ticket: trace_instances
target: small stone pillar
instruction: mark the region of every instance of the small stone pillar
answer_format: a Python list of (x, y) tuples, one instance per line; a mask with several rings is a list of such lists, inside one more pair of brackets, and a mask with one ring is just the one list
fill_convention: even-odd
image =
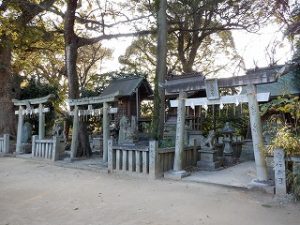
[(109, 125), (108, 108), (108, 104), (109, 103), (105, 102), (103, 104), (103, 120), (102, 124), (103, 128), (103, 161), (106, 162), (108, 161), (108, 149), (109, 131)]
[(266, 165), (265, 158), (261, 150), (260, 149), (263, 145), (263, 138), (261, 120), (259, 110), (259, 108), (256, 95), (256, 87), (252, 84), (248, 85), (247, 86), (247, 95), (249, 106), (249, 110), (250, 122), (251, 130), (253, 145), (254, 154), (256, 166), (257, 176), (257, 181), (260, 182), (267, 182), (267, 170)]
[(153, 140), (149, 142), (149, 176), (154, 179), (159, 177), (160, 174), (158, 173), (160, 172), (159, 169), (158, 152), (158, 142), (154, 140)]
[(4, 153), (7, 154), (9, 153), (9, 141), (10, 135), (9, 134), (5, 134), (3, 135), (4, 141)]
[(38, 137), (37, 135), (33, 135), (32, 138), (32, 152), (31, 150), (32, 157), (33, 159), (36, 155), (36, 141)]
[(275, 187), (276, 195), (285, 195), (287, 194), (286, 183), (286, 175), (285, 166), (284, 153), (283, 149), (275, 149), (274, 152), (274, 161), (275, 179)]
[(74, 112), (73, 124), (72, 133), (71, 150), (71, 159), (73, 159), (75, 158), (77, 153), (78, 139), (78, 133), (79, 119), (78, 112), (78, 108), (77, 104), (74, 108), (73, 112)]
[(107, 153), (108, 157), (108, 173), (111, 173), (113, 170), (113, 148), (112, 150), (113, 140), (111, 139), (109, 139), (107, 143), (108, 143), (108, 155)]
[(24, 110), (22, 106), (19, 106), (18, 117), (18, 122), (17, 135), (16, 152), (18, 154), (22, 153), (23, 152), (22, 147), (22, 134), (24, 118), (23, 112)]
[(53, 153), (52, 158), (52, 160), (55, 161), (59, 159), (59, 150), (58, 146), (59, 142), (59, 138), (56, 136), (54, 136), (53, 139), (53, 150), (52, 155)]
[(182, 166), (184, 146), (184, 139), (185, 119), (186, 108), (185, 105), (186, 93), (185, 93), (181, 91), (179, 95), (178, 103), (177, 116), (176, 132), (175, 149), (175, 154), (174, 159), (173, 170), (165, 173), (164, 176), (165, 178), (179, 180), (183, 178), (184, 177), (190, 175), (184, 170), (183, 170)]
[(43, 111), (43, 105), (41, 104), (39, 104), (39, 131), (38, 129), (39, 135), (38, 133), (39, 137), (40, 140), (44, 138), (45, 136), (45, 115)]

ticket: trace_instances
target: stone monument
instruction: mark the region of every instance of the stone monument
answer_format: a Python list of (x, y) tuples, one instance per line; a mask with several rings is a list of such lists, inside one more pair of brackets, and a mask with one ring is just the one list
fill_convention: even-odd
[(29, 153), (31, 152), (31, 148), (32, 130), (32, 126), (29, 122), (25, 122), (22, 127), (22, 131), (21, 144), (21, 152), (19, 153)]
[(130, 123), (128, 118), (126, 116), (122, 116), (122, 118), (120, 120), (120, 126), (118, 139), (118, 143), (119, 145), (128, 144), (133, 144), (133, 137), (134, 135), (133, 128)]
[(276, 195), (284, 195), (287, 193), (286, 186), (286, 175), (285, 166), (284, 153), (283, 149), (275, 149), (274, 152), (274, 161), (275, 179), (275, 187)]

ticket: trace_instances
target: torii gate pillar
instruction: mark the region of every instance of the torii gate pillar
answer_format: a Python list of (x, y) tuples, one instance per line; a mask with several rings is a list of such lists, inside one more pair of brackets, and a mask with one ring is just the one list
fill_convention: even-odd
[(23, 106), (19, 106), (18, 117), (18, 122), (17, 135), (16, 152), (18, 154), (22, 152), (22, 133), (24, 118), (23, 109), (24, 111)]
[(103, 161), (106, 162), (108, 161), (108, 149), (109, 131), (109, 124), (108, 109), (108, 104), (109, 103), (105, 102), (103, 104), (103, 136)]
[(257, 174), (257, 181), (260, 182), (266, 182), (267, 180), (267, 172), (265, 158), (260, 148), (263, 146), (263, 140), (262, 127), (258, 104), (256, 96), (256, 89), (255, 85), (251, 84), (247, 84), (247, 95), (249, 107), (249, 114), (250, 118), (251, 130), (253, 145), (255, 161)]
[(175, 151), (173, 170), (164, 173), (164, 177), (168, 179), (177, 180), (183, 179), (182, 178), (191, 175), (187, 171), (183, 170), (183, 164), (182, 166), (183, 161), (184, 145), (184, 140), (183, 136), (185, 127), (186, 107), (185, 105), (186, 95), (182, 90), (179, 94), (178, 103), (178, 108), (176, 130)]

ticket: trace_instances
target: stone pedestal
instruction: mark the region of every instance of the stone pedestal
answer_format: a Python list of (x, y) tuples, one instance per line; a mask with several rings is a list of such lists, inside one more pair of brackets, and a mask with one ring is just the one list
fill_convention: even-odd
[(164, 174), (164, 178), (174, 180), (181, 180), (181, 179), (190, 175), (190, 173), (184, 170), (176, 171), (172, 170), (172, 171), (165, 172)]
[(253, 143), (251, 139), (247, 139), (246, 141), (245, 139), (242, 147), (242, 150), (240, 158), (241, 161), (254, 161), (254, 156)]
[(21, 148), (21, 152), (19, 153), (26, 154), (31, 153), (32, 145), (31, 143), (22, 143)]
[(209, 171), (218, 169), (221, 165), (220, 161), (217, 160), (218, 152), (217, 150), (200, 150), (200, 158), (201, 160), (197, 162), (197, 167), (198, 167), (202, 170), (207, 170)]
[(228, 167), (233, 165), (234, 163), (234, 158), (233, 153), (224, 153), (224, 157), (223, 162), (224, 166)]

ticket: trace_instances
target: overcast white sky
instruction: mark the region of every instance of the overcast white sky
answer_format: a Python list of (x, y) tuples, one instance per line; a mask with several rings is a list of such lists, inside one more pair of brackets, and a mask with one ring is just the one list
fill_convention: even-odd
[[(276, 49), (275, 60), (279, 60), (277, 64), (283, 64), (290, 59), (292, 54), (291, 47), (290, 43), (284, 38), (282, 33), (279, 26), (275, 24), (272, 24), (263, 28), (257, 33), (249, 33), (245, 31), (233, 31), (234, 40), (235, 40), (236, 47), (240, 55), (244, 58), (245, 64), (247, 69), (254, 68), (255, 64), (259, 67), (264, 67), (269, 65), (269, 61), (266, 55), (266, 49), (268, 45), (272, 45), (275, 41), (281, 42), (281, 46), (277, 46)], [(124, 53), (126, 49), (130, 44), (133, 38), (123, 38), (117, 40), (115, 39), (103, 42), (104, 46), (114, 49), (113, 59), (107, 62), (102, 65), (103, 70), (108, 71), (116, 71), (121, 66), (118, 62), (118, 57)]]

